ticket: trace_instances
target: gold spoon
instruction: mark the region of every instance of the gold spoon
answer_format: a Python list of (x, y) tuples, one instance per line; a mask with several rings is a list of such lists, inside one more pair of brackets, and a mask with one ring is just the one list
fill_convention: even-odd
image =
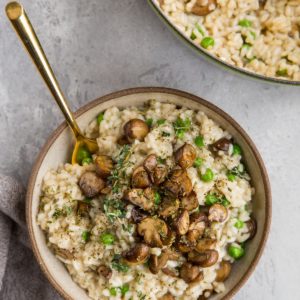
[(82, 133), (69, 107), (66, 99), (58, 83), (41, 45), (39, 41), (28, 17), (22, 5), (17, 2), (12, 2), (6, 5), (6, 13), (20, 39), (28, 52), (43, 79), (64, 115), (65, 118), (75, 137), (76, 141), (72, 156), (72, 164), (77, 163), (77, 155), (80, 148), (85, 147), (91, 153), (96, 153), (98, 149), (98, 146), (95, 140), (85, 137)]

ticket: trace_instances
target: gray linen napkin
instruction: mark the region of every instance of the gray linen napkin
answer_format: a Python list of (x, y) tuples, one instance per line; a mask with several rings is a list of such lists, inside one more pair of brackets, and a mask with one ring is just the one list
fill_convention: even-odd
[(23, 187), (14, 179), (8, 176), (0, 175), (0, 300), (48, 300), (62, 299), (50, 285), (40, 270), (31, 250), (25, 223), (25, 192)]

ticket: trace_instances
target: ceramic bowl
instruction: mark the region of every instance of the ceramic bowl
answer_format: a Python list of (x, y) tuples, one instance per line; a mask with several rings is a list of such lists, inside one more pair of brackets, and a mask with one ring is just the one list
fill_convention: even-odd
[[(226, 292), (217, 295), (212, 299), (229, 299), (241, 288), (255, 268), (261, 256), (267, 239), (271, 216), (271, 193), (267, 173), (262, 160), (253, 142), (241, 127), (228, 115), (220, 109), (208, 102), (198, 97), (181, 91), (163, 88), (136, 88), (110, 94), (93, 101), (83, 107), (76, 112), (76, 118), (81, 128), (85, 128), (100, 112), (112, 106), (122, 107), (139, 106), (150, 99), (156, 99), (163, 102), (167, 102), (197, 110), (202, 110), (225, 129), (230, 132), (243, 149), (245, 163), (252, 178), (252, 184), (256, 191), (254, 199), (254, 216), (257, 221), (258, 229), (255, 238), (247, 244), (247, 255), (235, 264), (230, 277), (226, 282)], [(64, 122), (52, 134), (42, 149), (34, 165), (29, 183), (26, 202), (26, 211), (28, 228), (35, 256), (43, 271), (50, 282), (65, 299), (78, 299), (82, 300), (89, 299), (87, 295), (71, 278), (65, 267), (53, 254), (47, 246), (44, 234), (37, 224), (36, 219), (38, 211), (42, 180), (48, 169), (57, 167), (62, 163), (69, 162), (73, 143), (72, 133)]]
[(254, 72), (248, 70), (234, 65), (226, 62), (217, 57), (210, 52), (206, 50), (199, 45), (196, 45), (186, 34), (176, 27), (169, 17), (166, 15), (160, 7), (158, 0), (148, 0), (149, 4), (154, 10), (157, 14), (172, 31), (183, 41), (199, 54), (211, 62), (215, 63), (217, 66), (222, 67), (226, 69), (245, 76), (262, 81), (271, 82), (277, 84), (282, 84), (296, 86), (300, 86), (300, 81), (290, 80), (279, 78), (271, 77)]

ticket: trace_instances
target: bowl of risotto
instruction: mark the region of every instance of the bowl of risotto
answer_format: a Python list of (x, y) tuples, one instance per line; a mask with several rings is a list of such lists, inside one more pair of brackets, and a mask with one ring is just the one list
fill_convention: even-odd
[(69, 128), (64, 123), (53, 133), (44, 146), (34, 166), (28, 187), (26, 212), (28, 227), (34, 253), (47, 278), (65, 299), (119, 299), (136, 300), (147, 299), (172, 300), (229, 299), (239, 290), (253, 271), (263, 251), (269, 230), (271, 215), (271, 192), (265, 167), (255, 146), (243, 129), (226, 113), (203, 99), (181, 91), (163, 88), (137, 88), (117, 92), (100, 98), (86, 105), (76, 113), (77, 121), (87, 136), (97, 139), (99, 151), (92, 155), (84, 148), (78, 149), (77, 164), (70, 164), (73, 141)]
[(168, 25), (198, 52), (211, 59), (238, 72), (269, 81), (296, 85), (300, 85), (300, 4), (299, 0), (292, 1), (288, 0), (199, 0), (149, 0), (150, 4)]

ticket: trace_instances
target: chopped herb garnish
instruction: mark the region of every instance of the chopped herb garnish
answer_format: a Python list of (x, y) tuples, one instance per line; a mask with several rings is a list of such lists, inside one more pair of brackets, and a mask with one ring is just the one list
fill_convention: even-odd
[(202, 36), (206, 35), (205, 34), (203, 30), (199, 24), (197, 23), (195, 26), (197, 30), (201, 33)]
[(166, 120), (167, 119), (159, 119), (157, 122), (158, 127), (159, 126), (165, 124)]
[(163, 137), (169, 137), (171, 134), (168, 132), (163, 131), (162, 134)]
[(147, 127), (151, 127), (153, 123), (153, 119), (152, 118), (148, 118), (146, 121), (146, 124), (149, 126)]
[(157, 192), (155, 192), (154, 198), (154, 202), (156, 205), (160, 204), (161, 200), (161, 197), (159, 193)]
[(116, 296), (117, 294), (117, 288), (113, 287), (112, 289), (111, 287), (109, 291), (111, 296)]
[(85, 243), (89, 241), (90, 237), (90, 232), (88, 231), (83, 231), (82, 234), (82, 239)]
[(243, 165), (238, 165), (240, 166), (235, 167), (227, 172), (227, 177), (229, 181), (234, 181), (236, 178), (237, 177), (248, 180), (248, 176), (247, 176), (243, 167), (241, 166)]
[(103, 206), (104, 211), (109, 220), (112, 222), (117, 218), (124, 218), (126, 215), (125, 203), (120, 200), (111, 198), (105, 198)]
[(197, 37), (195, 33), (193, 32), (192, 31), (190, 38), (193, 40), (195, 40)]
[(228, 180), (232, 182), (236, 180), (236, 176), (233, 172), (229, 171), (228, 170), (227, 175)]
[(157, 158), (158, 163), (163, 164), (167, 163), (166, 162), (166, 159), (164, 159), (160, 157)]
[(288, 73), (287, 69), (280, 69), (276, 71), (276, 75), (279, 76), (284, 77), (288, 75)]
[(251, 27), (252, 26), (252, 22), (250, 20), (246, 19), (243, 19), (239, 21), (238, 24), (239, 26), (244, 27)]
[(124, 284), (121, 288), (120, 286), (120, 291), (122, 296), (126, 296), (125, 295), (129, 290), (129, 285), (128, 284)]
[(191, 126), (191, 120), (188, 118), (187, 118), (184, 120), (179, 117), (173, 124), (173, 125), (175, 132), (176, 136), (181, 139), (183, 138), (185, 133), (189, 130), (190, 130)]
[(119, 255), (115, 255), (113, 259), (112, 264), (111, 263), (112, 268), (120, 272), (124, 272), (125, 273), (129, 271), (129, 266), (125, 264), (120, 261), (121, 256)]
[(52, 216), (55, 220), (56, 219), (62, 216), (64, 216), (65, 217), (69, 215), (73, 212), (73, 208), (70, 206), (66, 206), (64, 205), (62, 209), (56, 208)]

